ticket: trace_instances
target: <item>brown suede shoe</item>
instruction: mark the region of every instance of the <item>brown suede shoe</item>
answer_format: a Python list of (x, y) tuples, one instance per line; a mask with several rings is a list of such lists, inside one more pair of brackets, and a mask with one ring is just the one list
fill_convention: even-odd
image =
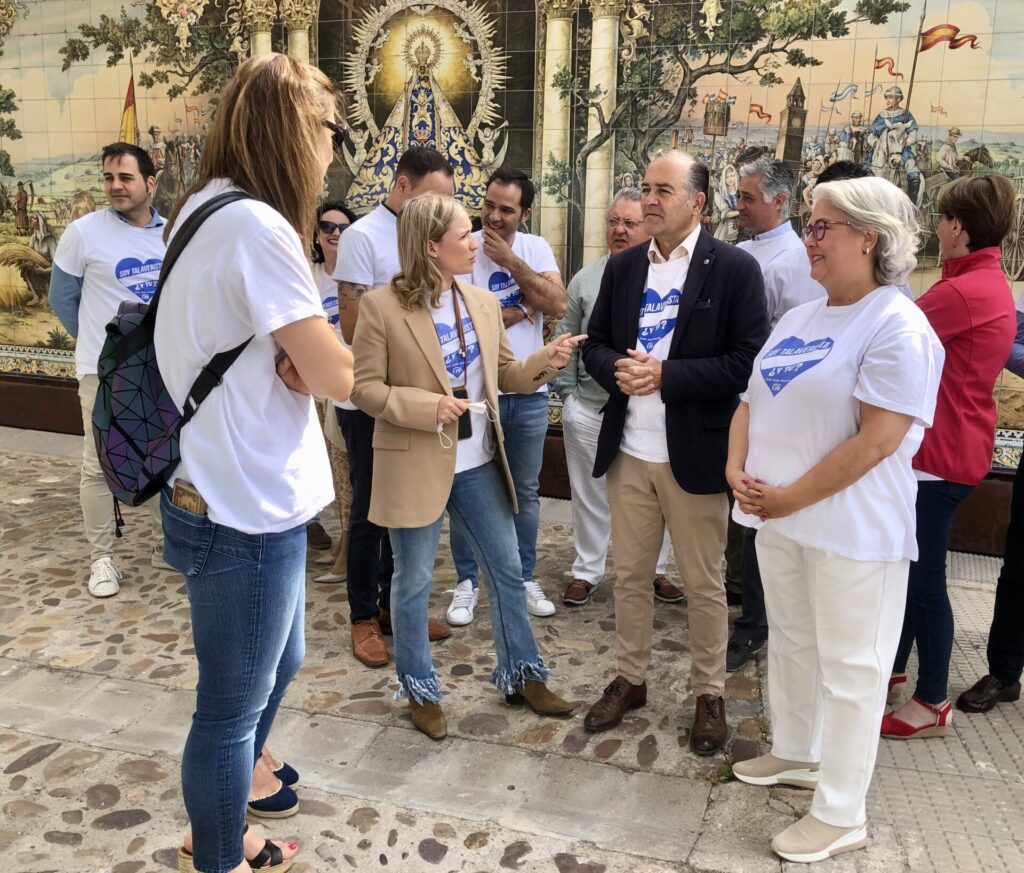
[(574, 579), (566, 588), (562, 597), (563, 603), (570, 606), (581, 606), (586, 604), (589, 600), (593, 591), (596, 586), (580, 579)]
[(332, 539), (323, 527), (319, 522), (312, 522), (306, 526), (307, 544), (309, 548), (320, 551), (324, 551), (330, 549), (332, 545)]
[(426, 701), (421, 704), (410, 699), (410, 710), (413, 722), (416, 728), (433, 740), (443, 740), (447, 735), (447, 727), (445, 715), (441, 707), (438, 703)]
[[(428, 619), (427, 625), (428, 631), (428, 638), (430, 642), (440, 641), (448, 638), (451, 634), (449, 628), (440, 622), (433, 619)], [(381, 609), (377, 619), (379, 623), (382, 633), (386, 635), (393, 635), (390, 612)]]
[(353, 653), (357, 660), (369, 667), (377, 668), (387, 665), (389, 661), (389, 657), (381, 635), (381, 629), (376, 618), (353, 623), (351, 630)]
[(575, 708), (573, 704), (566, 701), (550, 690), (545, 683), (529, 679), (524, 685), (520, 686), (511, 694), (506, 695), (506, 702), (511, 705), (528, 705), (536, 714), (544, 716), (567, 717), (571, 715)]
[(723, 697), (705, 694), (697, 698), (695, 717), (690, 735), (690, 745), (697, 754), (703, 756), (714, 755), (724, 744), (727, 737), (727, 727)]
[(592, 706), (585, 717), (584, 726), (588, 732), (598, 732), (608, 730), (618, 725), (627, 711), (646, 705), (647, 686), (645, 681), (639, 685), (633, 685), (624, 676), (617, 676), (605, 689), (602, 698)]
[(653, 581), (654, 595), (657, 600), (668, 603), (679, 603), (684, 601), (686, 597), (685, 592), (680, 588), (670, 582), (666, 576), (662, 575), (656, 575)]

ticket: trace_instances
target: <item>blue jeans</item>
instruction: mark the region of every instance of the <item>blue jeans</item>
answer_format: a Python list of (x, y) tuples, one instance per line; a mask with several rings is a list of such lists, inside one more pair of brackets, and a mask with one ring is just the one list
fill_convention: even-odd
[(910, 565), (904, 624), (893, 671), (904, 674), (915, 640), (918, 648), (919, 667), (915, 693), (920, 700), (936, 706), (946, 700), (949, 668), (954, 634), (953, 615), (946, 587), (946, 562), (952, 525), (957, 507), (973, 490), (972, 486), (946, 481), (920, 481), (916, 503), (916, 524), (919, 559)]
[(192, 629), (199, 670), (195, 711), (182, 758), (182, 792), (192, 829), (194, 866), (204, 873), (227, 873), (243, 861), (242, 837), (253, 770), (287, 687), (301, 665), (304, 654), (304, 604), (306, 537), (304, 524), (281, 533), (251, 535), (217, 524), (172, 504), (166, 491), (161, 497), (165, 560), (184, 576), (189, 598)]
[[(502, 692), (508, 694), (528, 680), (546, 681), (549, 674), (537, 649), (527, 611), (516, 545), (516, 531), (502, 473), (497, 462), (491, 462), (455, 475), (447, 505), (452, 530), (460, 533), (485, 571), (489, 587), (493, 637), (498, 662), (489, 679)], [(396, 670), (400, 689), (395, 699), (408, 697), (418, 702), (441, 700), (442, 693), (432, 661), (427, 631), (428, 603), (443, 516), (422, 528), (390, 528), (395, 567), (391, 591), (391, 612)]]
[[(518, 512), (514, 516), (522, 581), (532, 580), (536, 563), (536, 544), (540, 514), (539, 493), (539, 479), (548, 424), (548, 398), (547, 391), (533, 394), (504, 394), (499, 397), (499, 410), (504, 439), (504, 447), (518, 502)], [(478, 588), (477, 563), (470, 545), (454, 525), (449, 542), (459, 581), (470, 579), (474, 588)]]

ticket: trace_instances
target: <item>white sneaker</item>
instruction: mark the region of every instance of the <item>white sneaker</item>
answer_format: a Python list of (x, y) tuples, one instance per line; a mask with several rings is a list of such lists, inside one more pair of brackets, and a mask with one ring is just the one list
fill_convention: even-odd
[(556, 610), (554, 604), (544, 593), (539, 583), (531, 579), (522, 583), (526, 593), (528, 610), (531, 615), (539, 617), (548, 617), (554, 614)]
[(154, 548), (151, 554), (151, 566), (157, 569), (172, 572), (178, 572), (163, 559), (163, 554), (162, 547), (159, 548)]
[(809, 813), (774, 838), (771, 844), (773, 851), (785, 860), (800, 863), (814, 863), (835, 855), (860, 849), (867, 846), (868, 840), (865, 824), (847, 828), (829, 825)]
[(452, 600), (446, 615), (448, 624), (454, 626), (464, 626), (469, 624), (473, 621), (474, 613), (479, 598), (478, 590), (473, 588), (471, 579), (466, 579), (459, 582), (454, 590)]
[(800, 788), (815, 789), (818, 783), (819, 773), (819, 764), (815, 763), (797, 762), (779, 758), (769, 753), (756, 758), (732, 764), (733, 775), (741, 781), (748, 784), (761, 786), (786, 785)]
[(93, 562), (91, 566), (91, 573), (88, 585), (89, 592), (96, 597), (109, 597), (115, 595), (119, 592), (120, 574), (115, 567), (111, 558), (103, 557)]

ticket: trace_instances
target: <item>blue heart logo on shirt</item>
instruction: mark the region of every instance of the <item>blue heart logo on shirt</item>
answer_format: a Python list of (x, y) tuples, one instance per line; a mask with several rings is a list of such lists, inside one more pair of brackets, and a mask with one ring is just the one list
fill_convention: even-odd
[(339, 306), (339, 302), (337, 296), (329, 296), (322, 299), (322, 305), (326, 313), (328, 322), (333, 326), (338, 324), (340, 320), (340, 315), (338, 310)]
[(522, 293), (518, 285), (511, 275), (503, 271), (496, 271), (488, 278), (488, 288), (498, 296), (499, 304), (503, 307), (521, 305), (523, 298)]
[(832, 338), (823, 338), (807, 341), (791, 335), (781, 341), (765, 354), (760, 363), (760, 371), (773, 396), (777, 396), (793, 379), (817, 365), (828, 356), (834, 345)]
[(162, 259), (149, 259), (142, 261), (132, 256), (121, 260), (115, 265), (115, 275), (120, 284), (135, 295), (144, 303), (149, 303), (157, 287)]
[[(463, 332), (466, 337), (467, 350), (464, 362), (458, 344), (458, 332), (455, 326), (439, 322), (434, 325), (441, 347), (446, 370), (453, 379), (460, 379), (466, 370), (480, 355), (479, 344), (475, 341), (475, 333), (471, 318), (463, 316)], [(445, 347), (453, 343), (455, 344), (453, 351), (445, 353)]]
[(644, 318), (649, 315), (663, 312), (670, 306), (678, 307), (681, 297), (680, 290), (676, 288), (671, 289), (663, 296), (659, 295), (654, 289), (648, 287), (642, 298), (640, 317), (641, 324), (638, 330), (638, 341), (647, 353), (651, 352), (659, 342), (672, 332), (677, 322), (677, 317), (666, 318), (650, 324), (643, 324)]

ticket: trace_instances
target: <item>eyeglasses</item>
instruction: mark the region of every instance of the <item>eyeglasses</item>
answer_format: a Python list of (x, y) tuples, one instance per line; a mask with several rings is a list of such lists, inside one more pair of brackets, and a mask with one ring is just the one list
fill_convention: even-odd
[(820, 242), (824, 237), (828, 230), (837, 225), (844, 225), (854, 227), (855, 225), (849, 221), (819, 219), (806, 225), (802, 230), (802, 235), (806, 239), (813, 235), (814, 239)]
[(320, 220), (317, 225), (320, 232), (327, 234), (331, 234), (337, 231), (340, 235), (349, 225), (349, 223), (343, 223), (341, 224), (325, 220)]
[(944, 213), (938, 212), (929, 213), (929, 226), (932, 231), (936, 231), (943, 218), (947, 217)]
[(614, 230), (621, 226), (628, 231), (634, 231), (643, 225), (642, 221), (627, 219), (609, 218), (607, 221), (607, 228)]

